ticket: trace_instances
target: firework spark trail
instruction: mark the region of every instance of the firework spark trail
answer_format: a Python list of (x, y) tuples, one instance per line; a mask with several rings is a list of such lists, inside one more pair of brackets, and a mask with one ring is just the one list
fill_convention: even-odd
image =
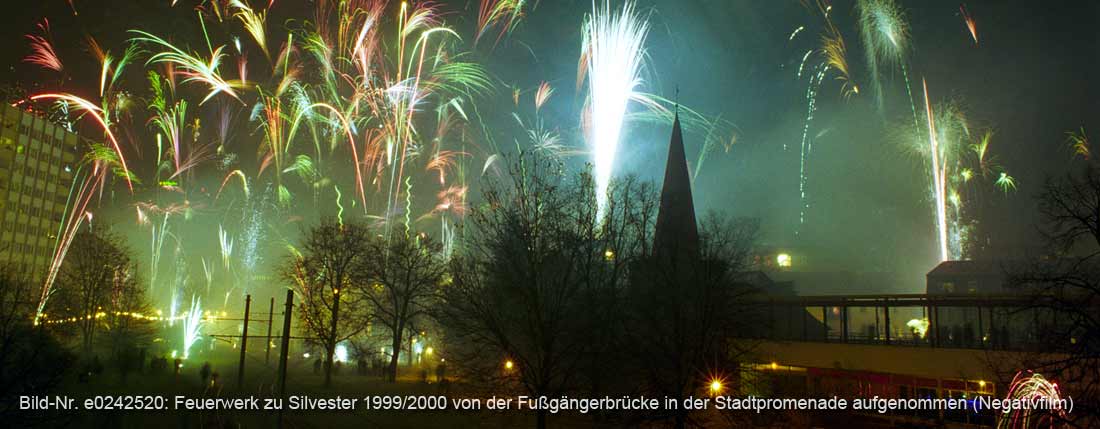
[(342, 194), (339, 189), (338, 185), (333, 185), (336, 197), (335, 203), (337, 207), (337, 216), (338, 224), (342, 226), (344, 223), (343, 218), (344, 208), (341, 202)]
[(264, 159), (259, 168), (258, 174), (261, 175), (272, 161), (274, 165), (275, 182), (280, 202), (285, 202), (284, 198), (289, 196), (285, 191), (283, 184), (282, 177), (285, 152), (284, 148), (287, 143), (284, 138), (284, 117), (281, 99), (276, 95), (268, 95), (260, 91), (257, 106), (252, 115), (254, 119), (262, 118), (262, 126), (264, 130), (262, 150), (266, 150)]
[(976, 28), (976, 23), (965, 6), (965, 4), (960, 4), (960, 13), (964, 20), (966, 26), (976, 46), (978, 43), (978, 36)]
[(231, 267), (231, 261), (233, 253), (234, 240), (229, 235), (225, 229), (219, 224), (218, 231), (220, 257), (221, 255), (223, 269), (228, 271)]
[(150, 275), (149, 286), (150, 296), (155, 291), (155, 287), (157, 283), (161, 257), (164, 243), (167, 237), (169, 213), (165, 211), (160, 229), (154, 224), (151, 229), (151, 239), (150, 243), (152, 252), (151, 253)]
[[(86, 174), (83, 180), (74, 180), (66, 201), (67, 213), (60, 225), (55, 244), (53, 257), (47, 273), (36, 311), (34, 323), (37, 325), (45, 309), (46, 304), (53, 291), (53, 286), (59, 271), (72, 242), (84, 221), (88, 205), (95, 194), (100, 179), (94, 174)], [(84, 169), (82, 165), (77, 169), (75, 177), (80, 177)]]
[[(219, 250), (219, 254), (221, 258), (223, 272), (234, 275), (232, 261), (232, 257), (234, 253), (234, 240), (223, 227), (219, 224), (218, 232)], [(232, 292), (237, 286), (235, 281), (227, 290), (224, 296), (223, 307), (224, 309), (227, 305), (228, 300)]]
[(50, 99), (59, 100), (74, 104), (80, 109), (84, 111), (96, 121), (110, 141), (120, 163), (130, 191), (133, 192), (133, 185), (130, 172), (120, 146), (113, 132), (111, 131), (109, 123), (102, 117), (103, 110), (85, 99), (69, 94), (59, 93), (55, 94), (52, 93), (48, 94), (41, 94), (30, 97), (31, 100)]
[(151, 122), (158, 127), (161, 133), (168, 138), (172, 152), (171, 152), (176, 173), (181, 172), (181, 167), (183, 155), (181, 146), (183, 138), (182, 134), (186, 126), (187, 105), (186, 100), (180, 100), (171, 107), (163, 110), (158, 109), (154, 107), (156, 116), (151, 119)]
[(919, 127), (906, 65), (906, 58), (909, 48), (909, 27), (902, 10), (893, 0), (860, 0), (857, 5), (859, 16), (861, 38), (864, 44), (866, 60), (873, 90), (879, 110), (883, 110), (884, 90), (881, 76), (885, 67), (896, 65), (900, 67), (905, 80), (915, 126)]
[(133, 61), (140, 51), (139, 45), (134, 44), (129, 44), (124, 51), (122, 56), (117, 58), (112, 55), (110, 51), (104, 51), (92, 37), (88, 35), (87, 40), (89, 48), (100, 63), (100, 97), (104, 98), (121, 76), (126, 67)]
[[(361, 138), (363, 145), (351, 148), (359, 154), (357, 175), (373, 174), (369, 181), (386, 197), (384, 220), (397, 219), (409, 196), (402, 194), (408, 190), (406, 177), (414, 163), (433, 159), (431, 153), (439, 151), (438, 145), (431, 151), (427, 130), (417, 129), (424, 123), (421, 112), (439, 111), (447, 105), (459, 110), (465, 99), (491, 89), (492, 82), (479, 64), (460, 61), (462, 52), (452, 52), (453, 42), (462, 40), (457, 33), (441, 23), (442, 12), (437, 5), (428, 3), (415, 4), (403, 3), (396, 16), (394, 45), (382, 44), (388, 30), (382, 26), (385, 2), (378, 1), (341, 13), (343, 6), (319, 8), (319, 17), (339, 12), (338, 26), (318, 25), (318, 30), (303, 35), (307, 51), (313, 54), (322, 66), (324, 78), (319, 101), (330, 105), (344, 117), (352, 130), (363, 129), (367, 134)], [(356, 184), (357, 205), (366, 206), (365, 190), (368, 180), (364, 178)], [(348, 98), (340, 95), (336, 89), (345, 83), (352, 93)], [(312, 128), (317, 116), (305, 117)], [(387, 236), (394, 222), (385, 222)], [(440, 141), (443, 136), (438, 134), (432, 141)], [(317, 18), (322, 23), (332, 20)]]
[[(808, 179), (807, 170), (808, 158), (812, 152), (812, 142), (810, 132), (817, 106), (817, 96), (825, 77), (831, 69), (837, 73), (836, 79), (842, 82), (841, 91), (845, 99), (859, 93), (859, 88), (850, 79), (846, 45), (841, 34), (829, 17), (831, 6), (819, 1), (816, 5), (823, 18), (825, 30), (821, 37), (821, 50), (809, 49), (803, 56), (796, 76), (800, 80), (807, 61), (816, 51), (823, 55), (823, 62), (814, 67), (815, 73), (810, 76), (806, 91), (807, 112), (800, 144), (799, 171), (799, 223), (795, 230), (796, 235), (800, 234), (802, 226), (805, 222), (805, 215), (809, 205), (807, 201), (807, 187)], [(785, 141), (782, 148), (787, 149)]]
[(548, 82), (543, 81), (539, 86), (536, 92), (535, 101), (535, 110), (536, 114), (537, 114), (546, 101), (550, 98), (554, 91), (554, 89), (550, 86)]
[(43, 34), (42, 36), (28, 34), (24, 36), (30, 41), (32, 53), (23, 59), (27, 62), (38, 65), (44, 68), (58, 72), (63, 71), (63, 65), (55, 50), (51, 41), (49, 21), (44, 19), (37, 25)]
[(241, 170), (237, 169), (230, 172), (225, 176), (215, 196), (215, 201), (219, 198), (227, 183), (234, 177), (240, 178), (239, 179), (244, 196), (247, 200), (250, 194), (250, 189), (248, 185), (248, 181), (246, 175)]
[(998, 177), (995, 182), (996, 185), (1001, 188), (1006, 195), (1010, 190), (1016, 190), (1016, 182), (1014, 178), (1005, 172), (1000, 172)]
[[(169, 221), (172, 215), (184, 213), (189, 207), (185, 204), (174, 204), (161, 207), (153, 204), (143, 202), (135, 204), (139, 217), (139, 224), (150, 224), (150, 249), (151, 261), (149, 265), (149, 279), (148, 288), (149, 294), (153, 295), (159, 282), (162, 256), (164, 244), (168, 238), (177, 238), (170, 232)], [(162, 215), (160, 224), (148, 222), (150, 216), (158, 213)]]
[[(709, 154), (717, 150), (719, 140), (715, 135), (718, 130), (718, 123), (722, 119), (718, 118), (708, 129), (703, 141), (704, 141), (703, 149), (701, 150), (692, 175), (692, 180), (696, 179), (704, 166)], [(724, 150), (727, 154), (736, 141), (736, 135), (731, 135), (729, 140), (722, 141), (721, 145), (724, 147)]]
[(1079, 131), (1073, 131), (1067, 132), (1067, 140), (1075, 156), (1079, 156), (1088, 161), (1091, 157), (1091, 151), (1090, 142), (1084, 127), (1080, 127)]
[(968, 218), (967, 206), (972, 203), (981, 203), (984, 193), (976, 184), (978, 179), (1005, 194), (1015, 189), (1016, 182), (997, 161), (997, 157), (990, 152), (993, 131), (987, 130), (983, 133), (973, 133), (965, 116), (956, 103), (948, 101), (932, 107), (926, 80), (922, 79), (925, 123), (921, 128), (913, 129), (905, 136), (905, 143), (923, 158), (930, 178), (928, 186), (940, 260), (956, 260), (968, 258), (971, 248), (967, 245), (977, 221)]
[(412, 187), (411, 176), (407, 176), (405, 179), (406, 192), (405, 193), (406, 198), (405, 202), (404, 219), (404, 233), (406, 238), (410, 237), (411, 230), (410, 228), (411, 222), (412, 200)]
[(845, 98), (849, 98), (853, 95), (859, 93), (859, 87), (853, 83), (849, 74), (849, 68), (847, 60), (847, 50), (846, 45), (842, 36), (838, 29), (833, 25), (831, 21), (826, 21), (827, 29), (826, 34), (822, 36), (822, 46), (821, 50), (824, 55), (828, 67), (837, 72), (836, 79), (842, 82), (841, 91)]
[[(130, 191), (133, 192), (132, 176), (127, 167), (119, 145), (102, 114), (102, 110), (87, 100), (68, 94), (42, 94), (31, 97), (31, 100), (52, 99), (74, 104), (94, 119), (99, 124), (111, 143), (115, 152), (113, 156), (105, 156), (93, 150), (90, 154), (93, 166), (83, 182), (74, 181), (66, 205), (71, 209), (62, 225), (62, 233), (58, 235), (58, 240), (55, 247), (54, 256), (44, 282), (35, 317), (35, 323), (37, 323), (53, 290), (53, 286), (60, 267), (75, 236), (84, 220), (88, 205), (94, 195), (102, 190), (111, 167), (108, 163), (115, 162), (121, 165), (122, 173), (126, 180)], [(72, 189), (77, 189), (75, 195)]]
[(913, 116), (914, 125), (919, 128), (919, 122), (915, 107), (915, 102), (911, 91), (912, 85), (908, 73), (908, 67), (904, 64), (902, 64), (901, 68), (905, 84), (907, 94), (909, 99), (909, 104), (911, 108), (912, 118)]
[(219, 93), (224, 93), (240, 101), (240, 97), (234, 89), (241, 84), (233, 84), (227, 81), (217, 73), (224, 55), (224, 45), (213, 49), (209, 60), (205, 61), (194, 55), (188, 54), (179, 48), (150, 33), (138, 30), (129, 31), (140, 36), (131, 39), (136, 42), (146, 43), (168, 49), (154, 54), (147, 60), (146, 64), (163, 63), (181, 67), (179, 73), (187, 77), (183, 82), (199, 82), (207, 84), (210, 88), (209, 93), (199, 102), (200, 106)]
[(173, 283), (171, 289), (169, 326), (173, 326), (176, 319), (177, 314), (179, 314), (179, 294), (182, 293), (189, 281), (189, 273), (182, 242), (179, 237), (172, 237), (176, 239), (174, 254), (175, 260), (173, 264), (175, 270), (174, 273)]
[(808, 59), (814, 51), (813, 49), (808, 49), (805, 53), (802, 58), (796, 75), (796, 79), (801, 79), (802, 74), (806, 63)]
[[(240, 272), (238, 278), (242, 296), (248, 294), (256, 269), (262, 261), (262, 257), (259, 252), (260, 243), (264, 240), (264, 229), (265, 222), (263, 210), (270, 204), (264, 195), (258, 200), (250, 201), (249, 207), (246, 213), (244, 221), (244, 230), (240, 237), (243, 245), (240, 251)], [(228, 300), (228, 293), (226, 299)]]
[(1028, 371), (1020, 371), (1015, 376), (1010, 385), (1006, 396), (1006, 400), (1022, 400), (1040, 404), (1049, 410), (1043, 414), (1034, 409), (1027, 408), (1010, 410), (1004, 410), (999, 417), (997, 424), (997, 429), (1008, 429), (1042, 427), (1046, 422), (1053, 428), (1055, 422), (1064, 419), (1066, 414), (1065, 399), (1063, 399), (1058, 384), (1045, 379), (1042, 375)]
[(819, 64), (817, 73), (811, 77), (806, 93), (807, 105), (807, 116), (804, 122), (804, 125), (800, 148), (799, 193), (800, 198), (799, 213), (799, 227), (796, 231), (796, 235), (800, 233), (801, 227), (805, 221), (805, 214), (806, 210), (809, 206), (807, 202), (806, 193), (807, 175), (806, 170), (807, 158), (812, 151), (812, 141), (809, 136), (810, 127), (813, 121), (817, 106), (816, 101), (819, 88), (829, 68), (828, 64)]
[(793, 30), (788, 39), (788, 41), (792, 41), (800, 32), (804, 30), (805, 26), (799, 26), (799, 27), (794, 30)]
[[(405, 177), (405, 186), (407, 191), (404, 218), (404, 226), (407, 236), (410, 229), (411, 191), (412, 185), (408, 177), (404, 176), (404, 169), (415, 129), (412, 123), (417, 103), (427, 94), (421, 94), (422, 79), (424, 79), (424, 64), (425, 56), (428, 50), (427, 42), (430, 35), (436, 32), (449, 33), (457, 37), (451, 30), (444, 28), (427, 28), (435, 23), (435, 10), (426, 7), (418, 8), (408, 15), (405, 14), (405, 3), (403, 3), (401, 20), (403, 31), (408, 34), (421, 27), (426, 28), (416, 40), (410, 53), (410, 61), (406, 75), (405, 82), (412, 81), (411, 87), (406, 96), (400, 99), (407, 105), (407, 112), (401, 112), (402, 109), (395, 109), (395, 113), (403, 115), (403, 123), (404, 137), (398, 140), (402, 146), (399, 160), (396, 165), (396, 191), (394, 195), (394, 208), (401, 194), (400, 188), (401, 178)], [(400, 61), (404, 61), (404, 52), (406, 48), (403, 37), (399, 52)], [(415, 73), (411, 72), (415, 64)], [(399, 64), (398, 70), (402, 69)]]
[(634, 3), (627, 1), (617, 15), (611, 11), (609, 3), (605, 1), (603, 9), (593, 3), (593, 13), (585, 23), (582, 64), (587, 66), (586, 70), (589, 87), (588, 111), (590, 118), (589, 144), (593, 153), (598, 208), (601, 213), (606, 206), (606, 193), (612, 176), (615, 158), (629, 101), (641, 98), (635, 90), (641, 83), (640, 75), (645, 54), (644, 44), (648, 31), (648, 23), (634, 12)]
[(253, 38), (264, 54), (270, 58), (268, 51), (265, 32), (265, 25), (266, 11), (257, 12), (245, 3), (240, 0), (231, 0), (230, 4), (239, 10), (233, 15), (241, 21), (247, 31)]
[(213, 267), (207, 263), (205, 257), (200, 257), (201, 264), (203, 271), (203, 277), (205, 281), (205, 290), (207, 295), (209, 295), (211, 287), (213, 283), (213, 274), (214, 276)]
[[(182, 354), (184, 359), (188, 358), (190, 348), (201, 337), (202, 318), (201, 299), (193, 294), (189, 310), (185, 313), (184, 322), (182, 328), (182, 343), (183, 349)], [(174, 316), (170, 320), (174, 319)]]
[(299, 111), (293, 122), (287, 139), (288, 143), (284, 150), (289, 151), (290, 146), (289, 142), (293, 140), (302, 116), (316, 108), (323, 108), (332, 112), (339, 120), (343, 130), (346, 135), (348, 143), (353, 155), (353, 165), (355, 172), (356, 189), (361, 201), (364, 211), (367, 208), (365, 191), (363, 183), (362, 172), (360, 168), (360, 162), (351, 123), (341, 112), (331, 105), (324, 103), (314, 103)]
[(941, 261), (949, 260), (946, 212), (945, 200), (946, 196), (945, 173), (946, 166), (941, 166), (941, 155), (932, 108), (929, 101), (927, 83), (922, 79), (923, 88), (928, 130), (932, 172), (932, 181), (935, 200), (935, 206), (940, 255)]
[[(443, 107), (450, 105), (461, 108), (458, 98), (473, 96), (488, 88), (489, 82), (481, 67), (471, 63), (452, 62), (442, 63), (438, 54), (432, 58), (426, 56), (429, 51), (428, 43), (432, 35), (459, 37), (453, 31), (437, 25), (437, 10), (421, 8), (407, 13), (403, 8), (400, 16), (398, 54), (398, 66), (395, 80), (386, 87), (388, 108), (392, 113), (392, 124), (387, 125), (386, 161), (389, 165), (389, 196), (387, 200), (386, 219), (396, 216), (400, 206), (401, 188), (411, 190), (405, 171), (407, 164), (419, 156), (430, 162), (431, 158), (422, 148), (426, 145), (416, 140), (418, 132), (415, 126), (416, 111), (423, 109), (419, 106), (435, 93), (443, 102)], [(416, 42), (407, 48), (406, 38), (418, 34)], [(406, 212), (404, 216), (407, 230), (411, 213)], [(445, 97), (445, 92), (454, 92), (453, 100)], [(405, 208), (407, 212), (410, 195), (405, 195)], [(443, 40), (437, 42), (442, 46)]]
[(474, 39), (475, 46), (491, 27), (499, 26), (500, 30), (494, 43), (499, 43), (504, 36), (514, 30), (522, 17), (525, 0), (481, 0), (478, 13), (478, 28), (477, 33)]

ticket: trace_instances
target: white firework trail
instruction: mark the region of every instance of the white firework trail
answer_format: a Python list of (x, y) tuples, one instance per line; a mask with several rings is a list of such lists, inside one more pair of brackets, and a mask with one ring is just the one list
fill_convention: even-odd
[(932, 180), (934, 191), (937, 231), (941, 261), (947, 261), (950, 257), (948, 249), (948, 228), (946, 214), (946, 168), (941, 161), (940, 147), (935, 128), (935, 122), (930, 102), (928, 96), (928, 90), (926, 81), (922, 79), (928, 130), (932, 171)]
[(817, 93), (829, 68), (830, 67), (823, 63), (817, 66), (818, 72), (811, 77), (806, 91), (807, 107), (807, 116), (804, 122), (804, 126), (800, 148), (799, 185), (799, 228), (796, 229), (796, 235), (801, 232), (801, 227), (805, 222), (805, 214), (808, 207), (806, 187), (807, 181), (807, 159), (812, 150), (812, 140), (809, 134), (816, 110)]
[(200, 338), (202, 321), (201, 299), (193, 295), (191, 301), (191, 305), (183, 320), (183, 339), (182, 337), (183, 350), (182, 354), (185, 359), (189, 356), (189, 351), (192, 345)]
[(640, 74), (645, 56), (644, 44), (648, 33), (648, 23), (635, 13), (634, 2), (627, 1), (618, 13), (612, 13), (609, 2), (605, 1), (602, 9), (593, 2), (593, 12), (585, 24), (582, 61), (586, 71), (589, 91), (588, 110), (590, 116), (589, 145), (593, 154), (598, 207), (601, 214), (606, 206), (606, 192), (612, 176), (615, 159), (626, 113), (631, 100), (652, 103), (647, 98), (635, 91), (641, 84)]

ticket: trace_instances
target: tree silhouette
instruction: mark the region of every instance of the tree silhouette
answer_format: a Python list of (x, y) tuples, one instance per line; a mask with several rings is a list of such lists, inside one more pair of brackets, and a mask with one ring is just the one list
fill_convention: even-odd
[(353, 291), (353, 281), (368, 252), (367, 244), (371, 239), (370, 231), (365, 225), (357, 223), (338, 223), (328, 218), (306, 233), (299, 250), (291, 255), (281, 276), (294, 288), (299, 300), (298, 314), (302, 323), (325, 351), (325, 387), (330, 386), (336, 345), (354, 336), (364, 329), (367, 324), (363, 318), (369, 314), (362, 307), (363, 302)]

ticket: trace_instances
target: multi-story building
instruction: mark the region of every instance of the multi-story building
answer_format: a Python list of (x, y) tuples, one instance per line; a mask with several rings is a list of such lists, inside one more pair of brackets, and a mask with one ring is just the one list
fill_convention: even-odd
[(81, 137), (35, 114), (3, 103), (0, 107), (0, 265), (1, 269), (14, 270), (31, 279), (43, 279), (49, 266), (65, 210), (66, 202), (74, 177)]

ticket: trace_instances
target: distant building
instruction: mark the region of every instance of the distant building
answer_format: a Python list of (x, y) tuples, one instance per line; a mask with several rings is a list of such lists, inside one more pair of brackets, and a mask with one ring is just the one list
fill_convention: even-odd
[(35, 114), (4, 104), (0, 109), (0, 263), (33, 279), (42, 279), (51, 261), (78, 157), (79, 136)]
[(1007, 261), (989, 260), (976, 260), (972, 261), (943, 261), (926, 275), (926, 293), (931, 295), (942, 294), (997, 294), (1006, 293), (1007, 270), (1005, 265)]

